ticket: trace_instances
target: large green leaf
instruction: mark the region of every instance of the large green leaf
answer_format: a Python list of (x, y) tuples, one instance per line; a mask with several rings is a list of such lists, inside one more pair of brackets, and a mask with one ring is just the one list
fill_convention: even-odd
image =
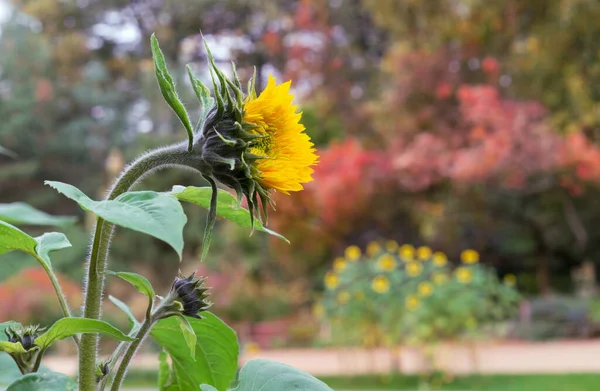
[(25, 203), (19, 202), (13, 202), (15, 203), (0, 204), (0, 220), (16, 225), (20, 224), (29, 225), (60, 226), (70, 224), (76, 221), (76, 217), (62, 216), (53, 216), (41, 211), (40, 211)]
[[(217, 215), (234, 222), (243, 227), (251, 227), (250, 211), (240, 206), (236, 197), (226, 191), (219, 189), (217, 201)], [(180, 200), (195, 204), (208, 209), (210, 206), (210, 202), (212, 191), (211, 187), (192, 187), (174, 186), (171, 193)], [(263, 226), (260, 221), (254, 219), (254, 230), (261, 231), (273, 235), (289, 243), (289, 241), (282, 235)]]
[[(333, 391), (329, 386), (309, 374), (292, 367), (286, 364), (265, 360), (250, 360), (242, 369), (239, 376), (238, 385), (231, 391)], [(202, 391), (210, 391), (208, 387)]]
[(35, 239), (11, 224), (0, 221), (0, 254), (6, 253), (15, 250), (22, 251), (31, 255), (39, 261), (45, 269), (50, 269), (51, 265), (49, 255), (50, 252), (72, 246), (64, 234), (60, 233), (47, 233)]
[(126, 335), (116, 328), (108, 323), (104, 321), (93, 319), (70, 317), (72, 318), (63, 318), (54, 323), (44, 334), (35, 339), (35, 344), (44, 350), (51, 345), (57, 340), (65, 339), (76, 334), (85, 333), (100, 333), (121, 341), (133, 341), (134, 339)]
[[(187, 318), (196, 336), (195, 356), (191, 357), (190, 352), (178, 321), (174, 316), (160, 321), (154, 326), (151, 332), (152, 337), (165, 349), (171, 358), (172, 364), (171, 377), (165, 386), (160, 389), (167, 391), (183, 390), (190, 391), (200, 390), (200, 384), (210, 384), (220, 391), (225, 391), (235, 378), (239, 349), (235, 332), (215, 315), (208, 312), (203, 312), (203, 319)], [(163, 374), (165, 371), (163, 362)]]
[(72, 200), (76, 201), (84, 210), (91, 212), (111, 223), (153, 236), (169, 244), (178, 254), (181, 259), (183, 247), (183, 228), (187, 221), (186, 217), (181, 206), (175, 197), (169, 194), (150, 191), (129, 192), (121, 195), (113, 200), (93, 201), (77, 188), (71, 185), (59, 182), (47, 181), (45, 183)]
[(160, 90), (165, 100), (176, 114), (184, 126), (188, 134), (190, 151), (191, 150), (193, 141), (193, 129), (187, 112), (176, 91), (174, 81), (167, 68), (165, 58), (161, 50), (157, 39), (154, 34), (152, 34), (151, 41), (151, 47), (154, 63), (156, 76)]
[(9, 386), (5, 391), (75, 391), (77, 388), (77, 384), (69, 377), (63, 374), (51, 372), (49, 373), (34, 373), (28, 374), (18, 379)]

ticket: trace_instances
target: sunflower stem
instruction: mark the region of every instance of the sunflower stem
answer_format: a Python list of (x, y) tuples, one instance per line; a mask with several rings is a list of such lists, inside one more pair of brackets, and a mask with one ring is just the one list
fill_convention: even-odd
[[(105, 200), (112, 200), (131, 189), (146, 176), (162, 168), (174, 166), (191, 168), (199, 172), (201, 166), (198, 160), (202, 157), (193, 151), (188, 151), (187, 141), (151, 151), (143, 155), (125, 169), (108, 194)], [(110, 243), (114, 229), (114, 225), (105, 221), (98, 217), (91, 251), (88, 257), (87, 272), (87, 283), (85, 291), (84, 312), (84, 318), (100, 319), (101, 308), (104, 284), (104, 272), (106, 268)], [(98, 346), (98, 334), (83, 334), (79, 348), (79, 378), (81, 391), (94, 391), (96, 386), (95, 371)]]

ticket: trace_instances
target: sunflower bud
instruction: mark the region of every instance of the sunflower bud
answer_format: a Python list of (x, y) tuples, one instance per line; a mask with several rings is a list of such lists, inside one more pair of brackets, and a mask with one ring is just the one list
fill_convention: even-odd
[(31, 326), (23, 326), (19, 325), (17, 326), (9, 327), (4, 330), (9, 342), (21, 345), (22, 349), (17, 349), (7, 352), (13, 359), (23, 374), (34, 372), (37, 368), (36, 367), (37, 358), (40, 353), (40, 349), (35, 344), (35, 340), (44, 330), (44, 328), (40, 328), (39, 325)]
[(96, 382), (99, 383), (107, 376), (110, 371), (110, 360), (102, 360), (97, 364), (95, 373), (96, 377)]
[(163, 319), (175, 315), (182, 315), (202, 319), (199, 313), (207, 310), (213, 304), (206, 300), (209, 295), (207, 292), (209, 288), (203, 285), (207, 277), (197, 278), (193, 272), (188, 278), (176, 277), (169, 294), (158, 307), (152, 317), (156, 320)]

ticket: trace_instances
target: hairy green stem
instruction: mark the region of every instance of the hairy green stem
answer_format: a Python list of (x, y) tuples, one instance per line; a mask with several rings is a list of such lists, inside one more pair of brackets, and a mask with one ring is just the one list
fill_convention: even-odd
[(131, 342), (125, 353), (117, 371), (116, 375), (111, 387), (111, 391), (118, 391), (124, 378), (132, 358), (150, 330), (154, 322), (151, 317), (147, 317), (140, 329), (136, 335), (136, 341)]
[[(66, 298), (61, 288), (57, 277), (52, 268), (48, 266), (44, 260), (38, 259), (49, 277), (54, 289), (64, 316), (67, 317), (73, 316), (66, 300)], [(79, 346), (79, 337), (74, 334), (73, 338), (77, 346)]]
[[(200, 170), (200, 155), (187, 149), (187, 143), (184, 142), (152, 151), (143, 155), (125, 169), (116, 182), (105, 199), (111, 200), (128, 191), (132, 188), (146, 176), (159, 169), (169, 167), (180, 167)], [(98, 217), (91, 251), (88, 258), (87, 283), (85, 291), (84, 312), (84, 318), (100, 319), (101, 306), (104, 283), (104, 272), (106, 267), (110, 243), (115, 226)], [(94, 391), (96, 385), (95, 372), (98, 338), (98, 334), (83, 334), (79, 348), (79, 373), (80, 391)]]

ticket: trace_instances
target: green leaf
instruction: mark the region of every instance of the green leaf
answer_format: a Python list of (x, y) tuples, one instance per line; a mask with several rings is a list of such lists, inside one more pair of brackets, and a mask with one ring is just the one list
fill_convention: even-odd
[(168, 356), (167, 352), (165, 350), (161, 350), (159, 354), (159, 365), (158, 382), (159, 390), (161, 391), (165, 389), (169, 386), (170, 372), (170, 368), (169, 364), (167, 360)]
[(5, 352), (10, 354), (15, 353), (27, 353), (27, 352), (20, 343), (16, 342), (10, 342), (0, 341), (0, 352)]
[(0, 220), (13, 224), (55, 226), (61, 226), (70, 224), (76, 221), (76, 217), (62, 216), (53, 216), (41, 211), (40, 211), (25, 203), (19, 202), (13, 202), (15, 203), (0, 204)]
[(31, 255), (36, 258), (45, 269), (51, 269), (51, 264), (49, 256), (50, 252), (72, 246), (64, 234), (60, 233), (47, 233), (37, 238), (33, 238), (24, 232), (10, 224), (0, 221), (0, 254), (6, 253), (15, 250), (22, 251)]
[(77, 388), (77, 384), (69, 377), (63, 374), (51, 372), (49, 373), (33, 373), (25, 375), (14, 382), (5, 390), (7, 391), (75, 391)]
[(109, 296), (109, 300), (116, 306), (124, 312), (130, 322), (129, 325), (132, 328), (140, 324), (131, 310), (127, 304), (126, 304), (120, 300), (110, 295)]
[(187, 112), (183, 104), (179, 98), (176, 91), (174, 81), (167, 68), (165, 58), (159, 46), (159, 44), (155, 34), (152, 34), (151, 39), (151, 48), (155, 67), (155, 71), (159, 87), (165, 100), (179, 118), (188, 133), (189, 143), (189, 150), (192, 151), (193, 139), (193, 129)]
[(209, 312), (202, 312), (203, 319), (187, 318), (196, 336), (195, 356), (192, 358), (179, 323), (174, 317), (161, 320), (154, 327), (151, 332), (152, 337), (165, 349), (171, 358), (172, 364), (171, 384), (163, 389), (167, 391), (183, 390), (190, 391), (199, 390), (199, 384), (210, 384), (219, 390), (224, 391), (231, 383), (235, 379), (239, 349), (235, 332), (215, 315)]
[(195, 358), (195, 354), (196, 340), (197, 340), (196, 335), (192, 327), (186, 317), (182, 316), (177, 316), (176, 318), (179, 324), (182, 334), (190, 352), (190, 357)]
[(154, 298), (155, 292), (151, 284), (148, 279), (143, 276), (136, 273), (128, 272), (115, 272), (110, 270), (106, 270), (106, 274), (116, 276), (130, 283), (141, 293), (152, 299)]
[[(243, 227), (251, 227), (250, 212), (239, 205), (236, 197), (225, 191), (219, 188), (217, 203), (217, 215), (234, 222)], [(203, 207), (209, 209), (212, 191), (210, 187), (192, 187), (174, 186), (171, 193), (180, 200), (192, 203)], [(281, 239), (289, 243), (289, 241), (282, 235), (263, 226), (259, 220), (254, 220), (254, 230), (265, 232)]]
[(49, 253), (55, 251), (66, 248), (72, 247), (72, 245), (64, 234), (55, 232), (53, 233), (46, 233), (39, 237), (35, 238), (37, 244), (35, 250), (38, 256), (50, 267), (51, 263), (49, 256)]
[(239, 376), (238, 385), (231, 391), (332, 391), (332, 389), (324, 383), (311, 375), (285, 364), (266, 360), (250, 360), (242, 369)]
[(200, 387), (202, 391), (218, 391), (217, 389), (212, 386), (206, 384), (202, 384)]
[(0, 221), (0, 254), (6, 253), (14, 250), (18, 250), (26, 252), (30, 254), (35, 253), (35, 247), (38, 245), (34, 238), (30, 236), (11, 224)]
[(150, 191), (129, 192), (121, 195), (113, 200), (93, 201), (77, 188), (71, 185), (59, 182), (47, 181), (45, 183), (72, 200), (76, 201), (84, 210), (91, 212), (111, 223), (140, 232), (144, 233), (164, 241), (174, 249), (181, 259), (183, 247), (183, 228), (187, 221), (183, 209), (175, 197), (169, 194)]
[(76, 334), (85, 333), (100, 333), (121, 341), (134, 341), (135, 339), (124, 334), (115, 327), (104, 321), (93, 319), (70, 317), (72, 318), (63, 318), (54, 323), (44, 334), (35, 339), (35, 344), (45, 350), (57, 340), (61, 340)]
[(187, 65), (187, 69), (189, 78), (194, 91), (202, 107), (202, 114), (198, 124), (198, 129), (201, 130), (211, 109), (215, 106), (215, 100), (212, 96), (210, 89), (203, 84), (193, 73), (191, 67)]

